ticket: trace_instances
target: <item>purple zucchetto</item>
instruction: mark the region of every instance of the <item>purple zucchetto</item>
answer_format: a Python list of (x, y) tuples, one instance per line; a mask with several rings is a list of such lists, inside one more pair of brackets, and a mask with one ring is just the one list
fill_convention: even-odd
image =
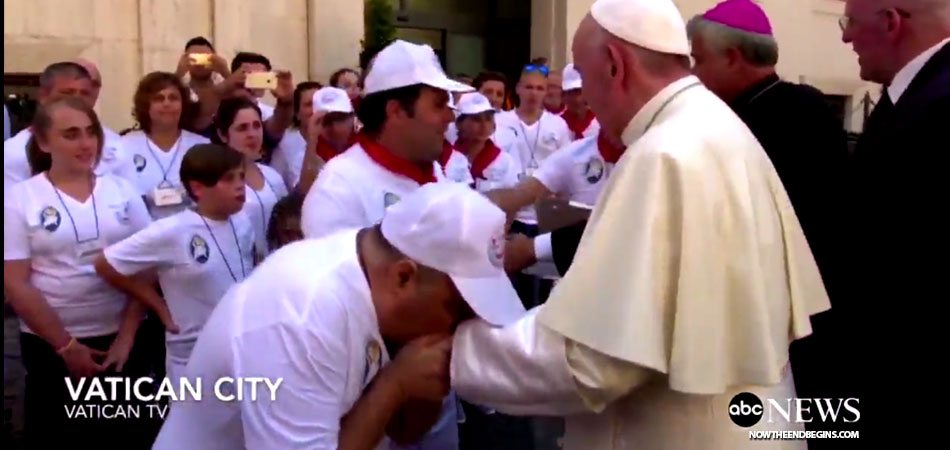
[(724, 25), (728, 27), (743, 31), (765, 35), (772, 36), (772, 28), (768, 18), (765, 13), (758, 4), (751, 0), (725, 0), (706, 12), (702, 17), (706, 20)]

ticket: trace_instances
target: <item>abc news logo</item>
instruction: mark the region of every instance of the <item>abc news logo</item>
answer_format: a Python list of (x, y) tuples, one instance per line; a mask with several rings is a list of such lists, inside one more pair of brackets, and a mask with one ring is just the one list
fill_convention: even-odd
[(743, 392), (734, 396), (729, 405), (729, 416), (736, 425), (746, 428), (754, 426), (762, 420), (763, 416), (767, 416), (767, 423), (771, 423), (781, 420), (786, 422), (803, 423), (819, 422), (832, 423), (854, 423), (860, 420), (859, 399), (855, 398), (790, 398), (782, 400), (767, 399), (767, 408), (757, 395), (747, 392)]

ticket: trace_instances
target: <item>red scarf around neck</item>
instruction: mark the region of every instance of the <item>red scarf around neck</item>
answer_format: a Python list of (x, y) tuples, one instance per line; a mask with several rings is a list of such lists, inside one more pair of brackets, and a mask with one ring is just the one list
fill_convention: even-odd
[(428, 170), (423, 169), (417, 165), (406, 159), (396, 155), (376, 141), (362, 134), (357, 138), (358, 142), (370, 158), (379, 165), (388, 171), (411, 179), (421, 185), (428, 183), (437, 181), (434, 166), (430, 166)]
[(438, 160), (443, 170), (443, 173), (445, 173), (447, 165), (451, 158), (456, 148), (447, 140), (443, 140), (442, 148), (442, 152)]
[(612, 164), (616, 164), (625, 151), (626, 147), (617, 147), (611, 144), (611, 143), (602, 132), (598, 135), (597, 142), (598, 150), (605, 161)]
[(574, 133), (574, 138), (579, 139), (583, 138), (583, 134), (589, 127), (595, 118), (594, 113), (589, 109), (587, 109), (585, 115), (578, 117), (573, 114), (568, 110), (565, 110), (561, 116), (566, 122), (571, 131)]
[(329, 161), (333, 158), (340, 155), (347, 149), (353, 145), (356, 141), (355, 137), (352, 134), (344, 150), (339, 151), (330, 144), (328, 140), (321, 136), (318, 139), (316, 150), (317, 155), (325, 162)]
[(484, 173), (488, 166), (492, 164), (501, 154), (501, 150), (489, 139), (485, 144), (483, 148), (473, 160), (471, 166), (471, 173), (474, 179), (487, 179)]

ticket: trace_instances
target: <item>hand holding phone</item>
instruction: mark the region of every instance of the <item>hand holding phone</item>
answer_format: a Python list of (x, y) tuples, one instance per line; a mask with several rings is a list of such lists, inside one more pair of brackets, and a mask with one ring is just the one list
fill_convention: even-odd
[(273, 90), (277, 88), (277, 75), (273, 72), (251, 72), (246, 75), (245, 83), (244, 84), (247, 89), (256, 89)]

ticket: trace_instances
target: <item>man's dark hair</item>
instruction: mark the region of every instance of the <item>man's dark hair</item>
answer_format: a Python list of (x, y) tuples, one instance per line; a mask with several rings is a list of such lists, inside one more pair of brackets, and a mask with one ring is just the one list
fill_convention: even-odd
[(273, 207), (266, 231), (266, 239), (270, 248), (275, 250), (279, 245), (279, 232), (282, 228), (283, 222), (293, 218), (300, 219), (301, 215), (302, 207), (305, 195), (294, 189), (288, 195), (279, 200)]
[(91, 79), (91, 74), (82, 66), (73, 62), (64, 61), (54, 63), (47, 66), (41, 74), (39, 80), (41, 88), (46, 89), (52, 88), (53, 83), (56, 78), (63, 77), (71, 77), (74, 79)]
[(472, 86), (477, 90), (481, 89), (482, 85), (486, 82), (491, 81), (497, 81), (502, 83), (505, 87), (506, 93), (508, 89), (508, 82), (507, 77), (503, 74), (499, 72), (491, 71), (483, 71), (477, 75), (473, 81)]
[(266, 70), (270, 71), (272, 68), (270, 61), (268, 58), (260, 54), (248, 52), (240, 52), (231, 60), (231, 72), (235, 72), (244, 64), (261, 64), (265, 66)]
[(191, 189), (190, 182), (197, 182), (206, 187), (211, 187), (215, 185), (230, 171), (240, 167), (244, 164), (244, 154), (227, 146), (216, 144), (199, 144), (192, 147), (187, 151), (182, 159), (180, 170), (180, 179), (188, 194), (193, 200), (198, 201)]
[(295, 88), (293, 96), (294, 106), (293, 124), (299, 128), (301, 124), (298, 115), (303, 100), (302, 95), (304, 91), (315, 89), (319, 89), (323, 87), (321, 83), (314, 81), (305, 81), (297, 84)]
[(361, 78), (359, 73), (355, 69), (349, 68), (341, 68), (336, 71), (330, 76), (329, 81), (329, 85), (333, 87), (339, 87), (339, 83), (340, 79), (343, 75), (347, 73), (351, 73), (355, 75), (359, 82)]
[(386, 106), (390, 100), (396, 100), (411, 118), (415, 113), (415, 104), (421, 95), (424, 85), (417, 84), (409, 86), (375, 93), (363, 97), (358, 107), (358, 118), (363, 126), (363, 131), (370, 135), (375, 135), (381, 132), (387, 119)]
[(205, 46), (209, 47), (213, 51), (215, 51), (214, 47), (209, 40), (202, 36), (198, 36), (188, 40), (185, 46), (185, 50), (193, 46)]

